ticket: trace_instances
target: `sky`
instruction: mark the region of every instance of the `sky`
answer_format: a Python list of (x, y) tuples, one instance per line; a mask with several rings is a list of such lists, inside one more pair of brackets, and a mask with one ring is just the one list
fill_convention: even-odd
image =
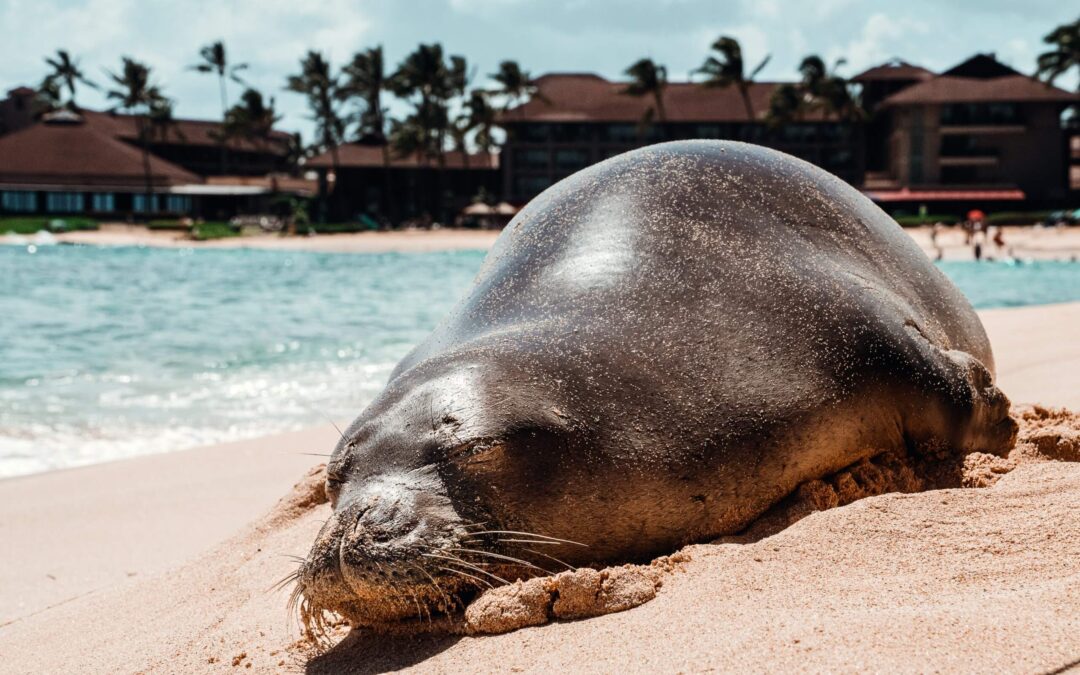
[[(895, 56), (935, 70), (946, 69), (975, 52), (989, 52), (1021, 71), (1031, 73), (1045, 33), (1080, 15), (1080, 0), (621, 0), (183, 0), (0, 0), (0, 89), (25, 84), (35, 87), (47, 71), (43, 59), (59, 48), (70, 50), (93, 80), (106, 84), (106, 69), (116, 71), (124, 54), (149, 63), (165, 93), (176, 101), (178, 117), (220, 118), (217, 81), (190, 69), (202, 45), (224, 39), (232, 61), (250, 63), (245, 79), (274, 99), (283, 119), (279, 127), (311, 136), (304, 98), (282, 90), (287, 75), (298, 70), (298, 61), (309, 48), (321, 49), (338, 67), (358, 50), (381, 44), (391, 68), (420, 42), (441, 42), (448, 53), (465, 55), (475, 72), (474, 84), (480, 87), (502, 59), (514, 59), (535, 76), (548, 72), (585, 71), (616, 79), (635, 60), (647, 56), (666, 66), (671, 80), (682, 80), (705, 59), (710, 45), (719, 35), (732, 35), (742, 42), (745, 60), (752, 66), (771, 55), (759, 79), (794, 79), (800, 58), (814, 52), (831, 63), (842, 56), (847, 62), (840, 72), (850, 76)], [(78, 94), (81, 106), (106, 108), (104, 95), (86, 88)], [(1064, 86), (1075, 86), (1075, 77), (1059, 81)], [(239, 95), (241, 87), (232, 84), (231, 98)]]

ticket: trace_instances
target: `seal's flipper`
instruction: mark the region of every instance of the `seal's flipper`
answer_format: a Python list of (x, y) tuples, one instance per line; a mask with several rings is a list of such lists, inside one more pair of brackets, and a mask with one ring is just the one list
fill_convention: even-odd
[(905, 435), (912, 450), (923, 453), (958, 452), (962, 453), (983, 452), (998, 455), (1006, 454), (1015, 444), (1018, 425), (1009, 415), (1010, 401), (993, 382), (993, 376), (980, 360), (965, 351), (940, 348), (922, 335), (917, 341), (919, 350), (926, 359), (922, 366), (930, 365), (929, 369), (915, 368), (914, 386), (924, 395), (913, 398), (924, 403), (908, 408), (905, 417)]
[(978, 451), (1003, 456), (1015, 445), (1019, 425), (1009, 415), (1010, 401), (994, 383), (992, 374), (980, 361), (968, 353), (960, 350), (940, 350), (941, 354), (954, 366), (955, 376), (959, 381), (957, 403), (970, 407), (966, 428), (958, 430), (957, 448), (966, 452)]

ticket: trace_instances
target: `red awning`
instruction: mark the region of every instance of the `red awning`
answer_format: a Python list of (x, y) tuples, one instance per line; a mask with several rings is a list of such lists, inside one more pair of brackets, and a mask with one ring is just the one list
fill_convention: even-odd
[(1017, 201), (1024, 200), (1026, 196), (1022, 190), (1016, 189), (986, 190), (911, 190), (907, 188), (898, 190), (876, 191), (868, 191), (864, 193), (874, 201), (882, 202), (931, 201)]

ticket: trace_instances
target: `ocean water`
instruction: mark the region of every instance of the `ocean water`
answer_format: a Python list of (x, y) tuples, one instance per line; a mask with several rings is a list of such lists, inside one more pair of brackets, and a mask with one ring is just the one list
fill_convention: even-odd
[[(380, 391), (395, 363), (423, 338), (470, 285), (485, 253), (469, 251), (415, 254), (329, 254), (278, 251), (20, 246), (0, 247), (0, 478), (254, 436), (352, 418)], [(1080, 300), (1080, 264), (1047, 262), (1013, 266), (997, 263), (946, 263), (941, 266), (979, 308)], [(323, 452), (326, 447), (297, 450)]]

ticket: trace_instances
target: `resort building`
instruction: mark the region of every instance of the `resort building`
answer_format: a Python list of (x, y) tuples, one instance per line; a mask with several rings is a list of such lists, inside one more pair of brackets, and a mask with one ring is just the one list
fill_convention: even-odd
[(467, 206), (479, 198), (496, 199), (500, 192), (499, 154), (446, 152), (441, 163), (437, 159), (422, 157), (418, 154), (402, 157), (387, 146), (363, 143), (347, 143), (309, 159), (303, 165), (304, 169), (318, 172), (320, 190), (327, 195), (325, 220), (330, 222), (355, 221), (365, 216), (380, 224), (414, 221), (437, 221), (448, 225)]
[(1078, 102), (1077, 96), (1022, 74), (995, 60), (992, 55), (978, 55), (936, 76), (907, 65), (872, 69), (854, 78), (863, 85), (864, 98), (873, 111), (868, 156), (875, 159), (862, 186), (870, 197), (886, 205), (935, 203), (946, 210), (980, 205), (996, 209), (1020, 206), (1046, 208), (1065, 204), (1069, 196), (1070, 139), (1061, 119), (1065, 108)]
[(0, 103), (0, 174), (0, 214), (80, 215), (104, 219), (199, 217), (221, 220), (254, 208), (265, 212), (277, 190), (307, 193), (314, 190), (288, 178), (290, 135), (275, 131), (261, 140), (229, 138), (224, 166), (219, 138), (221, 124), (180, 118), (154, 130), (144, 148), (139, 136), (139, 123), (134, 116), (83, 110), (58, 110), (35, 120), (31, 112), (33, 91), (19, 87)]
[(660, 121), (650, 96), (636, 97), (623, 93), (626, 85), (591, 74), (549, 74), (536, 79), (537, 94), (528, 102), (509, 111), (500, 119), (508, 135), (501, 155), (503, 196), (515, 204), (524, 203), (561, 178), (615, 154), (660, 141), (696, 138), (730, 139), (758, 143), (798, 156), (843, 178), (892, 211), (924, 207), (960, 211), (978, 205), (999, 208), (1046, 208), (1064, 205), (1070, 198), (1069, 171), (1079, 176), (1080, 143), (1070, 152), (1070, 137), (1062, 122), (1063, 111), (1079, 97), (1012, 70), (989, 55), (978, 55), (941, 74), (898, 60), (868, 70), (852, 79), (869, 114), (866, 120), (852, 121), (825, 117), (819, 112), (807, 113), (790, 122), (772, 126), (767, 119), (770, 98), (782, 82), (751, 83), (745, 101), (736, 87), (708, 88), (692, 83), (669, 83), (663, 94), (664, 119)]
[(610, 81), (592, 73), (547, 74), (534, 81), (538, 91), (529, 101), (504, 113), (500, 121), (507, 133), (500, 161), (503, 169), (503, 194), (509, 201), (522, 204), (565, 176), (608, 157), (656, 142), (686, 139), (725, 139), (751, 142), (775, 148), (812, 162), (853, 183), (861, 182), (864, 171), (862, 125), (812, 112), (787, 124), (772, 126), (765, 121), (771, 97), (782, 82), (751, 83), (745, 100), (736, 87), (708, 88), (689, 82), (670, 82), (663, 92), (663, 120), (653, 108), (652, 96), (635, 97), (624, 93), (626, 83)]

